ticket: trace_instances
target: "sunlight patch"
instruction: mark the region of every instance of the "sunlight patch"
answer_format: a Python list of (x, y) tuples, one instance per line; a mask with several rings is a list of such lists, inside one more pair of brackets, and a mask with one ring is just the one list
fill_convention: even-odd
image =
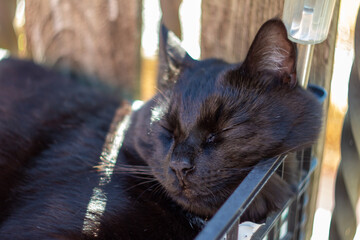
[(1, 49), (0, 47), (0, 60), (9, 56), (9, 51), (8, 51), (4, 49)]
[(137, 100), (133, 102), (132, 106), (132, 110), (135, 111), (136, 111), (141, 108), (144, 104), (144, 102), (139, 100)]
[(160, 120), (163, 116), (165, 112), (165, 107), (161, 105), (154, 107), (151, 111), (151, 117), (150, 122), (152, 125), (152, 123)]
[(106, 207), (107, 199), (106, 194), (103, 190), (102, 187), (110, 183), (116, 163), (119, 151), (123, 143), (124, 137), (126, 131), (129, 126), (130, 121), (130, 116), (128, 115), (125, 116), (122, 121), (120, 121), (122, 117), (126, 114), (123, 107), (120, 107), (117, 111), (110, 127), (110, 130), (106, 137), (106, 139), (100, 158), (100, 164), (94, 168), (99, 168), (101, 176), (99, 181), (98, 186), (93, 189), (93, 193), (89, 202), (83, 224), (82, 232), (85, 234), (90, 234), (97, 238), (100, 225), (100, 219), (104, 212)]

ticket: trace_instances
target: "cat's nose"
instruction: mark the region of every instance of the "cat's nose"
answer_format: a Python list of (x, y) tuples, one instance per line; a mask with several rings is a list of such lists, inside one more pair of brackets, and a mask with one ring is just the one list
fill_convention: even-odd
[(195, 168), (189, 161), (185, 159), (180, 159), (182, 160), (173, 160), (171, 161), (169, 166), (175, 173), (177, 177), (182, 184), (184, 184), (184, 179), (188, 173), (194, 170)]

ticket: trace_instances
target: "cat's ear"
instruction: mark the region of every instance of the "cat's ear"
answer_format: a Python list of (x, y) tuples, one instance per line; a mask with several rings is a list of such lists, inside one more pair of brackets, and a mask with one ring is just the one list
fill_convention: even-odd
[(282, 21), (278, 19), (272, 19), (263, 24), (256, 36), (249, 50), (246, 58), (242, 66), (243, 70), (247, 73), (253, 76), (260, 76), (265, 74), (268, 76), (272, 76), (277, 79), (282, 83), (292, 86), (296, 86), (296, 45), (287, 38), (287, 31)]
[(161, 24), (160, 28), (159, 51), (159, 59), (158, 80), (158, 84), (160, 88), (168, 85), (176, 81), (176, 77), (180, 71), (184, 68), (192, 66), (196, 60), (192, 59), (191, 57), (181, 46), (180, 40), (177, 37), (172, 31), (168, 30), (164, 24)]

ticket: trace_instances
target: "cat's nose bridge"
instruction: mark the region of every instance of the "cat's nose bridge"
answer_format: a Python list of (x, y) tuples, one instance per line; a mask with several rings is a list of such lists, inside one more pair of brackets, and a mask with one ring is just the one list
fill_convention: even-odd
[(185, 186), (186, 180), (186, 176), (195, 169), (194, 161), (195, 155), (195, 150), (194, 146), (189, 143), (189, 139), (188, 139), (176, 145), (173, 151), (169, 165), (169, 167), (176, 175), (179, 181), (181, 186)]

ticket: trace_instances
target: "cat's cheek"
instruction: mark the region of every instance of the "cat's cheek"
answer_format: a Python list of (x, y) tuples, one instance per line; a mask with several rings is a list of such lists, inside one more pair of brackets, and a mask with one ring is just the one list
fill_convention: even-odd
[(159, 140), (164, 147), (168, 147), (172, 144), (174, 140), (173, 136), (169, 133), (161, 133), (158, 138), (159, 138)]
[(151, 162), (155, 164), (157, 166), (153, 167), (159, 170), (154, 174), (157, 179), (169, 194), (176, 193), (180, 192), (177, 189), (178, 183), (176, 177), (169, 167), (170, 157), (172, 151), (173, 145), (170, 141), (169, 143), (165, 144), (161, 143), (161, 148), (158, 148), (154, 158)]

